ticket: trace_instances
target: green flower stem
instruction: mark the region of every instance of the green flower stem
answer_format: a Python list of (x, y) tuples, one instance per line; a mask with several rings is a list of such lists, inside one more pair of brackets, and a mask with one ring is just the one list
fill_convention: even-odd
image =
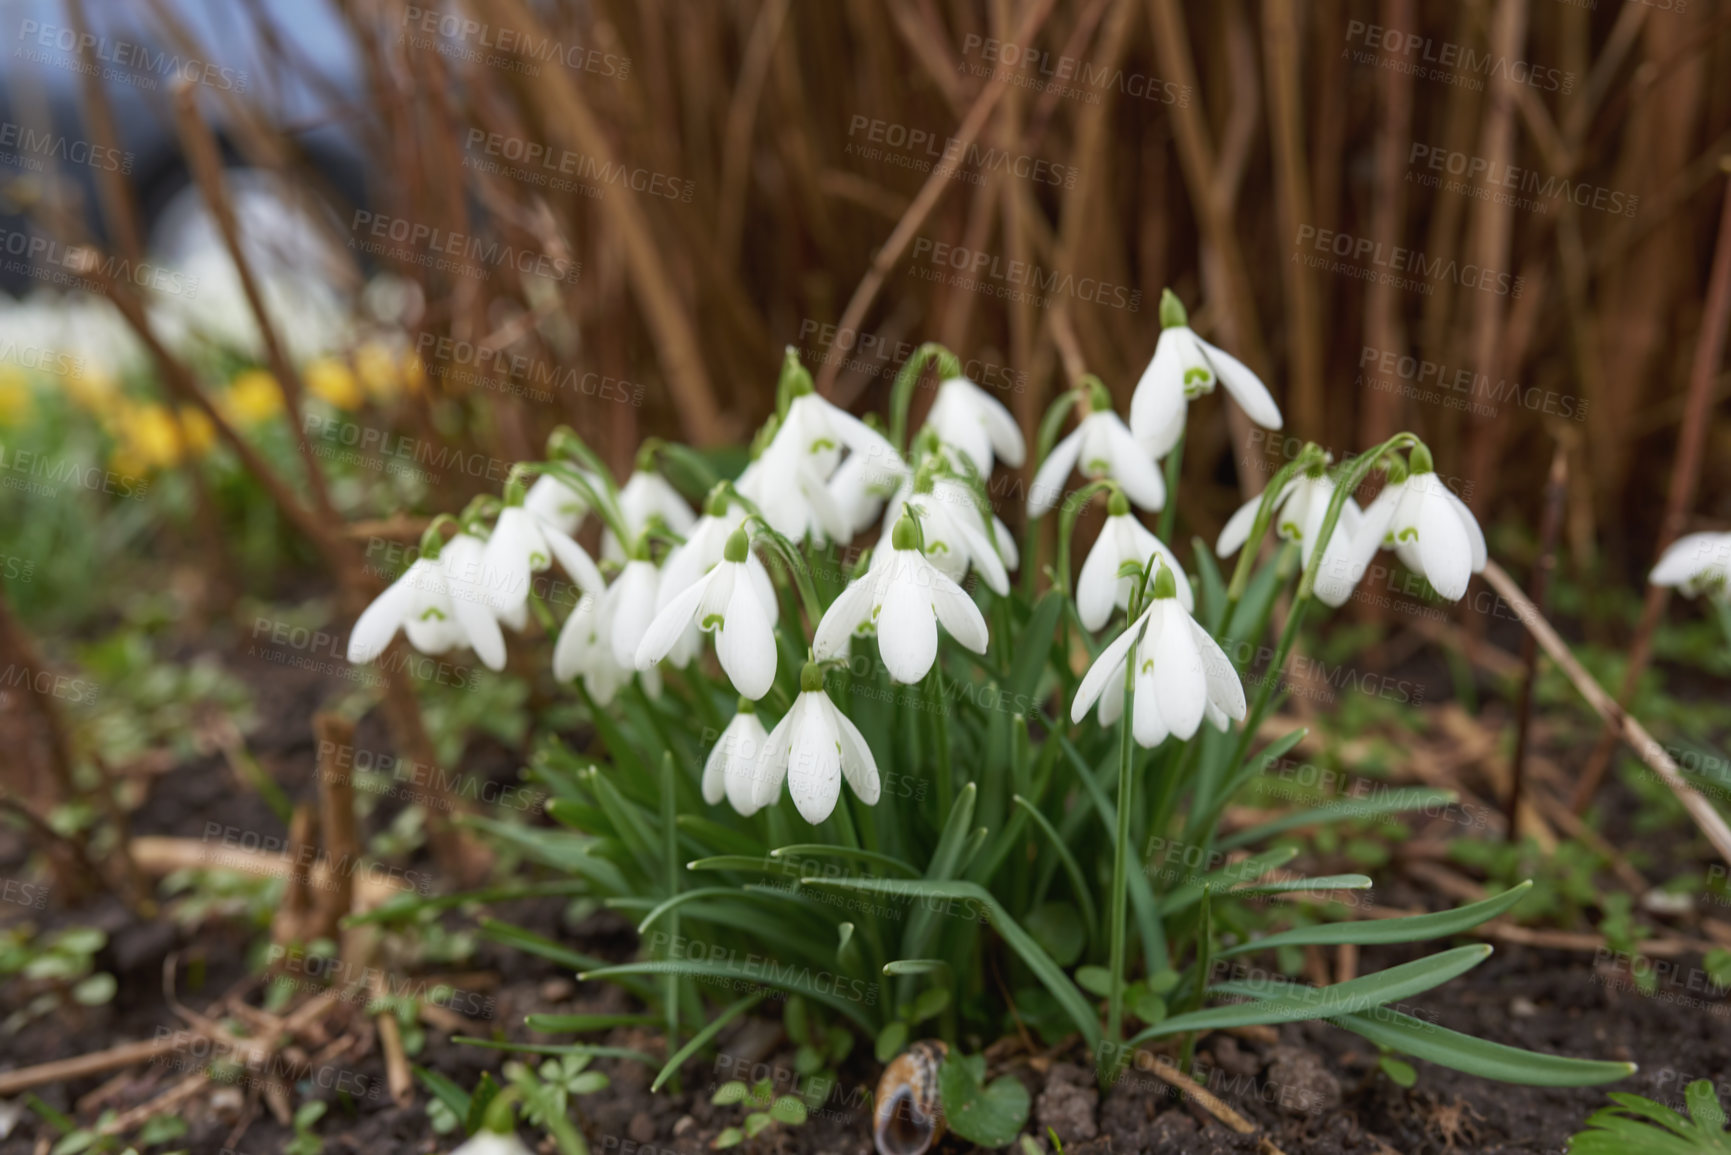
[(929, 730), (934, 748), (932, 763), (937, 781), (937, 793), (939, 809), (938, 825), (940, 830), (948, 820), (954, 803), (954, 788), (949, 743), (949, 730), (942, 692), (940, 666), (936, 664), (925, 680), (925, 693), (932, 718)]
[(582, 496), (591, 508), (604, 522), (623, 548), (628, 548), (633, 538), (618, 509), (609, 474), (599, 474), (610, 494), (604, 499), (580, 471), (563, 462), (550, 461), (542, 463), (531, 463), (523, 466), (525, 473), (545, 474), (552, 475)]
[(918, 347), (904, 363), (893, 384), (890, 403), (891, 419), (890, 441), (898, 452), (906, 452), (906, 435), (909, 413), (914, 390), (928, 363), (936, 361), (941, 380), (960, 376), (962, 372), (959, 360), (953, 352), (938, 342), (927, 342)]
[(435, 516), (424, 531), (418, 544), (418, 558), (431, 561), (438, 560), (444, 543), (443, 530), (446, 525), (460, 527), (458, 520), (450, 514), (441, 513)]
[(618, 489), (610, 470), (597, 454), (568, 426), (561, 425), (555, 428), (549, 436), (547, 444), (547, 453), (550, 458), (566, 457), (574, 460), (599, 478), (610, 500), (616, 503), (618, 498)]
[(1119, 746), (1118, 789), (1109, 929), (1109, 985), (1107, 1041), (1115, 1045), (1121, 1042), (1125, 979), (1124, 975), (1128, 913), (1128, 891), (1133, 793), (1132, 701), (1137, 648), (1133, 644), (1127, 660), (1123, 687), (1124, 707), (1119, 723)]
[(776, 554), (785, 564), (790, 573), (813, 631), (821, 620), (823, 609), (809, 569), (803, 556), (797, 548), (758, 514), (754, 512), (747, 520), (757, 528), (752, 540), (768, 541)]
[(1158, 519), (1157, 534), (1162, 542), (1170, 543), (1175, 527), (1177, 508), (1176, 498), (1182, 471), (1182, 467), (1186, 438), (1182, 435), (1171, 451), (1165, 463), (1165, 479), (1166, 493), (1165, 504)]

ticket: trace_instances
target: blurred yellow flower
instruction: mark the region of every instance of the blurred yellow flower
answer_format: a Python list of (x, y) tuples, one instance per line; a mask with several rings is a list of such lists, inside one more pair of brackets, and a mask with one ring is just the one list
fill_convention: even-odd
[(203, 411), (187, 407), (179, 409), (180, 431), (183, 447), (191, 456), (202, 456), (210, 450), (216, 439), (216, 431), (214, 425)]
[(272, 418), (282, 411), (283, 399), (280, 387), (273, 375), (263, 369), (248, 369), (235, 376), (220, 404), (225, 416), (233, 423), (243, 426), (256, 425)]
[(125, 472), (139, 473), (147, 469), (171, 467), (180, 461), (182, 450), (181, 432), (174, 414), (164, 405), (149, 403), (124, 406), (118, 414), (117, 431), (122, 443), (115, 455), (116, 459), (122, 459), (130, 466)]
[(11, 427), (24, 425), (30, 417), (33, 407), (33, 394), (26, 375), (17, 365), (0, 366), (0, 426)]
[(362, 407), (364, 396), (354, 374), (344, 362), (325, 355), (316, 359), (306, 366), (304, 373), (307, 389), (313, 395), (343, 411), (352, 411)]
[(390, 347), (375, 341), (362, 344), (355, 352), (355, 367), (360, 380), (368, 395), (376, 399), (388, 399), (400, 391), (402, 383), (396, 359)]
[(405, 354), (402, 369), (404, 383), (409, 392), (418, 394), (424, 386), (426, 378), (425, 366), (419, 354), (409, 350)]

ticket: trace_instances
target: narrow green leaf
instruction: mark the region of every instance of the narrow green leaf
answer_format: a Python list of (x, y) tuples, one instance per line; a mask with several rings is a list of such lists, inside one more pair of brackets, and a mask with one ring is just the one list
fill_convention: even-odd
[(1401, 788), (1364, 798), (1342, 798), (1307, 809), (1286, 814), (1264, 823), (1235, 832), (1218, 840), (1219, 849), (1226, 850), (1251, 844), (1290, 830), (1312, 825), (1368, 818), (1452, 803), (1459, 797), (1453, 791), (1427, 788)]
[[(843, 976), (825, 975), (826, 983), (820, 987), (811, 968), (755, 958), (717, 960), (651, 960), (601, 967), (578, 974), (581, 980), (612, 979), (629, 976), (678, 974), (695, 978), (719, 980), (728, 985), (747, 984), (777, 988), (804, 995), (837, 1010), (868, 1031), (875, 1030), (877, 1025), (866, 1010), (866, 999), (876, 1000), (877, 988), (873, 985)], [(836, 993), (843, 987), (858, 992), (859, 1000), (851, 1000)]]
[(658, 1091), (667, 1080), (676, 1074), (685, 1061), (697, 1053), (720, 1033), (723, 1028), (734, 1019), (754, 1007), (766, 997), (768, 992), (759, 991), (738, 1000), (721, 1012), (672, 1055), (653, 1081), (650, 1089), (652, 1093)]
[[(920, 871), (912, 865), (890, 856), (859, 848), (826, 844), (793, 844), (769, 851), (771, 859), (790, 860), (813, 857), (822, 858), (837, 858), (854, 861), (877, 867), (888, 874), (910, 878), (920, 877)], [(787, 861), (787, 869), (795, 869), (794, 861)]]
[(1381, 1006), (1374, 1009), (1330, 1018), (1332, 1023), (1390, 1049), (1446, 1067), (1503, 1082), (1526, 1085), (1565, 1087), (1596, 1085), (1625, 1077), (1636, 1070), (1635, 1063), (1580, 1059), (1526, 1050), (1466, 1035)]
[(1222, 957), (1253, 951), (1289, 946), (1354, 944), (1365, 945), (1425, 941), (1462, 933), (1509, 910), (1524, 898), (1534, 884), (1529, 880), (1495, 896), (1458, 908), (1424, 915), (1322, 924), (1297, 928), (1241, 943), (1219, 952)]

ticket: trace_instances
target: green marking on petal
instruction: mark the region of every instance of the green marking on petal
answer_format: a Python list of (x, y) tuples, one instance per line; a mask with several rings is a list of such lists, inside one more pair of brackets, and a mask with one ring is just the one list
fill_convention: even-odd
[(1110, 472), (1110, 464), (1106, 459), (1096, 458), (1090, 460), (1085, 463), (1083, 471), (1087, 476), (1100, 476)]
[(700, 629), (706, 632), (710, 632), (721, 626), (724, 622), (724, 615), (712, 613), (704, 617), (700, 623)]
[(1419, 533), (1415, 527), (1408, 527), (1399, 531), (1396, 536), (1396, 540), (1402, 542), (1416, 542), (1419, 538)]
[(437, 620), (442, 621), (446, 620), (446, 616), (443, 611), (435, 607), (429, 607), (419, 616), (419, 620), (424, 621)]
[(833, 450), (838, 448), (838, 444), (834, 440), (825, 437), (821, 437), (812, 441), (808, 449), (809, 454), (815, 454), (823, 450)]
[(550, 557), (538, 551), (532, 551), (530, 555), (530, 563), (532, 568), (540, 568), (548, 566), (551, 561)]

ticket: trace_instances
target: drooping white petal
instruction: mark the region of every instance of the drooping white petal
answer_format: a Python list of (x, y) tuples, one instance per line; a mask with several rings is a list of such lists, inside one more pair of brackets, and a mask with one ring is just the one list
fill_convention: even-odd
[(1471, 544), (1472, 572), (1477, 573), (1482, 571), (1488, 559), (1488, 550), (1482, 529), (1468, 506), (1451, 490), (1445, 485), (1439, 485), (1438, 490), (1443, 499), (1451, 505), (1460, 517)]
[(725, 795), (725, 772), (731, 756), (729, 748), (735, 727), (731, 722), (724, 730), (705, 762), (701, 780), (701, 791), (704, 801), (711, 806), (719, 803)]
[(757, 800), (755, 776), (770, 736), (755, 713), (740, 713), (730, 724), (724, 737), (728, 741), (727, 756), (723, 776), (723, 784), (729, 804), (743, 816), (750, 816), (763, 805)]
[[(523, 507), (543, 525), (554, 527), (567, 534), (573, 533), (589, 511), (588, 503), (581, 493), (551, 474), (543, 474), (528, 488)], [(599, 478), (587, 478), (599, 494), (604, 490)]]
[(552, 662), (555, 678), (562, 683), (567, 683), (582, 674), (586, 653), (594, 642), (595, 610), (598, 599), (585, 596), (567, 618), (555, 646)]
[(1008, 575), (1003, 563), (992, 543), (978, 530), (968, 523), (969, 514), (963, 513), (950, 519), (955, 532), (962, 541), (968, 560), (979, 573), (981, 578), (992, 591), (1000, 596), (1006, 596), (1009, 591)]
[(1679, 537), (1665, 552), (1650, 574), (1652, 584), (1670, 587), (1689, 586), (1711, 571), (1731, 565), (1731, 534), (1707, 532), (1696, 532)]
[(1152, 658), (1154, 683), (1159, 695), (1161, 716), (1172, 733), (1183, 740), (1192, 737), (1201, 721), (1207, 696), (1207, 684), (1201, 656), (1186, 613), (1171, 599), (1159, 599), (1155, 604), (1157, 623), (1151, 621), (1147, 639), (1139, 649), (1144, 661)]
[(827, 609), (815, 632), (812, 649), (814, 658), (819, 661), (827, 661), (847, 654), (851, 638), (863, 627), (870, 624), (878, 590), (879, 571), (863, 575), (850, 583)]
[(1471, 575), (1472, 545), (1459, 515), (1447, 501), (1434, 492), (1428, 492), (1419, 507), (1417, 547), (1424, 575), (1439, 595), (1450, 600), (1458, 600), (1466, 591)]
[(1206, 681), (1209, 718), (1219, 729), (1225, 729), (1225, 720), (1243, 721), (1247, 712), (1247, 703), (1241, 678), (1222, 647), (1198, 623), (1187, 619), (1187, 625), (1199, 654)]
[(633, 655), (633, 665), (638, 669), (647, 669), (666, 658), (692, 624), (697, 608), (711, 585), (716, 571), (712, 572), (690, 586), (655, 614), (644, 633)]
[[(1136, 646), (1134, 659), (1136, 668), (1133, 678), (1132, 711), (1132, 735), (1137, 743), (1145, 748), (1152, 748), (1160, 744), (1174, 729), (1165, 718), (1165, 705), (1162, 701), (1155, 663), (1147, 654), (1150, 639), (1146, 638)], [(1121, 680), (1107, 691), (1108, 697), (1121, 694)]]
[(1198, 338), (1197, 342), (1211, 362), (1220, 381), (1250, 419), (1263, 428), (1274, 430), (1282, 428), (1283, 419), (1278, 407), (1265, 385), (1251, 370), (1235, 357), (1221, 349)]
[(837, 714), (822, 690), (802, 693), (801, 697), (811, 699), (790, 736), (787, 776), (790, 796), (801, 816), (814, 825), (830, 817), (839, 798), (841, 761), (840, 738), (836, 722)]
[(1110, 476), (1122, 486), (1125, 494), (1133, 504), (1148, 510), (1159, 510), (1165, 503), (1164, 481), (1150, 454), (1131, 434), (1129, 430), (1114, 413), (1091, 414), (1087, 420), (1097, 422)]
[(658, 574), (652, 562), (640, 559), (629, 561), (617, 579), (611, 607), (611, 620), (607, 623), (615, 663), (628, 669), (634, 667), (637, 650), (654, 619), (654, 611)]
[(717, 653), (721, 666), (740, 695), (754, 700), (762, 697), (772, 685), (777, 665), (777, 654), (773, 623), (749, 580), (735, 580), (717, 639)]
[(485, 578), (485, 544), (471, 534), (459, 533), (444, 546), (440, 560), (445, 572), (455, 618), (465, 638), (485, 666), (495, 671), (504, 669), (506, 656), (504, 640)]
[(570, 536), (553, 527), (543, 527), (543, 537), (554, 558), (583, 593), (598, 596), (605, 591), (606, 583), (598, 567), (587, 551)]
[(1042, 516), (1057, 505), (1064, 492), (1065, 485), (1081, 454), (1082, 448), (1083, 426), (1079, 426), (1056, 444), (1038, 470), (1029, 490), (1028, 513), (1030, 517)]
[(509, 507), (500, 512), (491, 537), (486, 543), (483, 559), (487, 589), (493, 609), (500, 614), (512, 613), (525, 605), (530, 592), (533, 573), (546, 568), (551, 559), (549, 545), (539, 523), (522, 507)]
[(943, 574), (932, 569), (929, 576), (933, 579), (930, 591), (931, 605), (938, 621), (954, 639), (972, 652), (984, 654), (989, 640), (987, 624), (980, 609), (967, 592)]
[(1119, 584), (1118, 569), (1127, 558), (1122, 551), (1122, 536), (1116, 532), (1115, 518), (1108, 518), (1084, 562), (1076, 582), (1076, 599), (1079, 619), (1084, 627), (1091, 632), (1098, 631), (1106, 624), (1116, 603)]
[(418, 559), (367, 607), (357, 619), (351, 633), (347, 654), (348, 661), (358, 664), (372, 661), (387, 647), (401, 625), (415, 595), (416, 582), (427, 580), (427, 573), (436, 563)]
[(1150, 610), (1145, 612), (1102, 650), (1088, 670), (1078, 688), (1071, 710), (1072, 723), (1080, 723), (1087, 711), (1101, 696), (1114, 672), (1121, 675), (1122, 667), (1131, 646), (1141, 634), (1148, 622)]
[(1137, 439), (1154, 450), (1157, 455), (1170, 451), (1172, 444), (1154, 446), (1155, 439), (1163, 439), (1175, 425), (1180, 431), (1187, 404), (1182, 382), (1185, 365), (1185, 355), (1193, 346), (1194, 336), (1185, 326), (1162, 329), (1154, 355), (1135, 388), (1130, 407), (1130, 426)]
[(913, 559), (898, 558), (886, 579), (878, 622), (878, 636), (880, 655), (892, 679), (905, 684), (917, 683), (931, 669), (937, 654), (937, 625), (931, 599), (930, 586), (921, 587), (920, 582), (941, 579), (929, 562), (917, 557)]
[[(1215, 549), (1216, 555), (1222, 558), (1230, 557), (1242, 547), (1248, 539), (1261, 505), (1262, 498), (1259, 494), (1243, 504), (1229, 519), (1218, 536)], [(1277, 503), (1284, 498), (1284, 492), (1281, 498), (1277, 498)]]
[(752, 774), (752, 797), (757, 809), (774, 802), (788, 773), (793, 731), (800, 725), (809, 705), (807, 693), (802, 692), (778, 724), (769, 732)]
[(881, 793), (881, 785), (876, 762), (869, 745), (855, 724), (826, 698), (826, 702), (833, 713), (840, 744), (842, 773), (851, 788), (864, 804), (876, 805)]

